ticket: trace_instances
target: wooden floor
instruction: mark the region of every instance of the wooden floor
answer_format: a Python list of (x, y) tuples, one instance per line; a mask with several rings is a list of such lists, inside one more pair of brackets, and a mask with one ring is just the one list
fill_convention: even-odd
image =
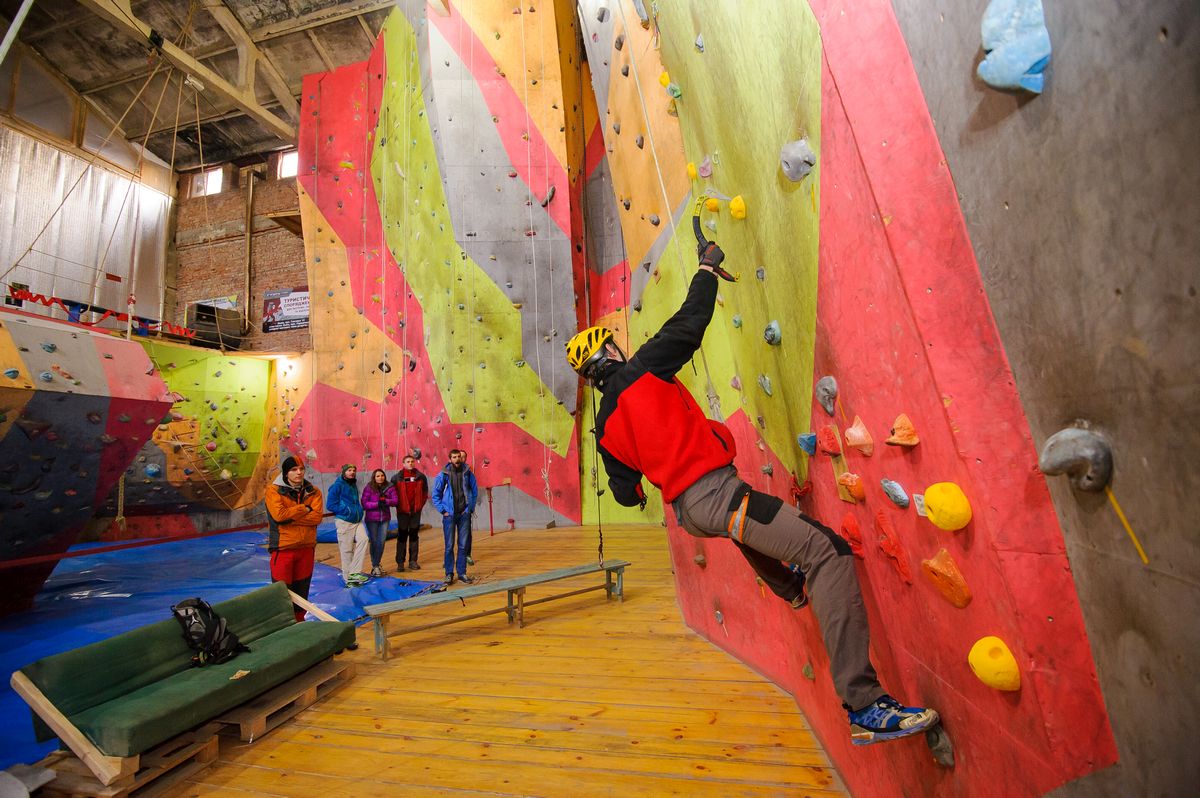
[[(525, 629), (509, 626), (502, 614), (394, 638), (396, 656), (385, 664), (374, 657), (370, 625), (358, 629), (359, 650), (345, 654), (357, 663), (358, 675), (345, 687), (252, 744), (223, 739), (218, 763), (187, 783), (188, 795), (362, 796), (367, 795), (462, 796), (830, 796), (847, 794), (792, 698), (683, 626), (676, 602), (664, 529), (660, 527), (605, 528), (605, 557), (632, 561), (625, 578), (626, 601), (605, 602), (603, 590), (527, 608)], [(473, 576), (491, 581), (595, 561), (597, 538), (594, 528), (476, 533)], [(503, 593), (416, 612), (405, 621), (414, 624), (502, 605)], [(440, 577), (441, 530), (425, 531), (422, 577)], [(528, 600), (597, 581), (597, 576), (529, 589)]]

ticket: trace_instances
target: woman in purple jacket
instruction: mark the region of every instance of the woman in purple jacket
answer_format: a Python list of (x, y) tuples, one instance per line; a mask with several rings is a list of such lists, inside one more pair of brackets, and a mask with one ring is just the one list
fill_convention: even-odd
[(372, 565), (371, 576), (376, 577), (384, 576), (381, 563), (391, 517), (390, 507), (397, 506), (398, 498), (395, 487), (389, 484), (386, 474), (382, 469), (376, 469), (372, 474), (370, 482), (363, 488), (362, 505), (365, 511), (365, 522), (369, 540)]

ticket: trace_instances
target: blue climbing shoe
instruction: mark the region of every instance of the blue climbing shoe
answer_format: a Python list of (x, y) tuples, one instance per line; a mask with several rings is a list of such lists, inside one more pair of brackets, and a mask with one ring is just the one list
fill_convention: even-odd
[(903, 706), (891, 696), (885, 695), (860, 710), (848, 712), (853, 745), (865, 745), (892, 740), (919, 733), (937, 724), (940, 719), (938, 713), (933, 709)]

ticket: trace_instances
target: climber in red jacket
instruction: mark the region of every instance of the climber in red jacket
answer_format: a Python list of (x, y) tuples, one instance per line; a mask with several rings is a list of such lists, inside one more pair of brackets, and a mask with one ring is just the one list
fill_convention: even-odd
[[(830, 659), (832, 681), (849, 715), (853, 743), (862, 745), (912, 735), (935, 725), (940, 718), (934, 709), (903, 706), (881, 688), (869, 658), (869, 628), (849, 545), (831, 530), (774, 496), (756, 491), (739, 478), (733, 463), (737, 450), (731, 433), (722, 423), (710, 420), (675, 374), (696, 352), (714, 312), (718, 275), (732, 280), (720, 265), (726, 256), (715, 243), (700, 241), (699, 266), (682, 307), (628, 359), (616, 345), (611, 330), (594, 326), (575, 335), (566, 345), (569, 364), (602, 393), (594, 431), (615, 500), (626, 506), (645, 505), (647, 499), (641, 484), (643, 475), (662, 492), (664, 500), (672, 505), (681, 528), (697, 537), (728, 537), (773, 591), (797, 609), (807, 605), (806, 584)], [(802, 575), (792, 573), (782, 562), (796, 563)]]

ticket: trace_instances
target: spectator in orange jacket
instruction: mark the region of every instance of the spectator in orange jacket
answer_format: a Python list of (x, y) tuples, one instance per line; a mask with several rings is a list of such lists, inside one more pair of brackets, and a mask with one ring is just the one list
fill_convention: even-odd
[[(289, 456), (282, 463), (281, 476), (267, 488), (265, 496), (269, 530), (270, 574), (273, 582), (281, 581), (287, 584), (288, 590), (307, 600), (313, 571), (316, 540), (316, 528), (323, 516), (324, 509), (322, 492), (305, 479), (305, 462), (297, 456)], [(304, 621), (305, 610), (294, 605), (297, 622)]]

